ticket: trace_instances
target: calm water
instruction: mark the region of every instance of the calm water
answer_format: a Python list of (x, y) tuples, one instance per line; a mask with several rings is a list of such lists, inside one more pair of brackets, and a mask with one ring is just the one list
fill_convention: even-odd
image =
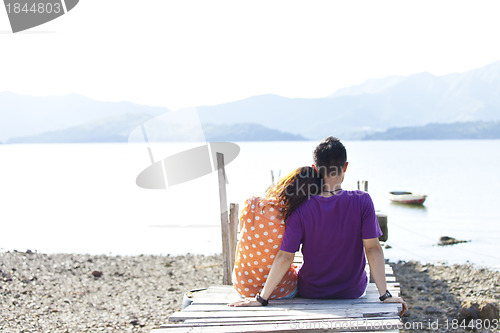
[[(145, 190), (135, 186), (135, 176), (151, 163), (145, 146), (138, 144), (77, 144), (73, 145), (0, 145), (0, 249), (24, 251), (28, 249), (51, 253), (58, 252), (129, 254), (153, 254), (208, 253), (221, 252), (217, 173), (164, 190)], [(500, 140), (494, 141), (441, 141), (347, 142), (349, 166), (343, 189), (356, 189), (356, 180), (368, 180), (370, 193), (377, 209), (389, 215), (389, 248), (384, 254), (392, 260), (414, 260), (437, 262), (462, 263), (467, 261), (500, 269), (500, 212), (495, 206), (500, 197)], [(227, 167), (229, 202), (241, 203), (248, 196), (262, 194), (271, 181), (270, 171), (284, 174), (299, 166), (312, 164), (311, 153), (317, 142), (265, 142), (261, 143), (240, 143), (241, 155)], [(386, 193), (392, 190), (407, 190), (428, 194), (424, 208), (410, 208), (391, 204)], [(157, 160), (190, 146), (161, 144), (151, 146)], [(446, 247), (435, 246), (442, 235), (472, 242)]]

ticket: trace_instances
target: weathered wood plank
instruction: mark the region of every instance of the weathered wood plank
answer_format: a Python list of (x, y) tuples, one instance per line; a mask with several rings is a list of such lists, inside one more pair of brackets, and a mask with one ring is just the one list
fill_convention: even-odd
[[(251, 308), (252, 311), (258, 311), (281, 310), (285, 311), (296, 310), (320, 310), (343, 309), (347, 307), (355, 309), (371, 309), (378, 308), (382, 311), (385, 311), (389, 306), (393, 307), (391, 303), (383, 303), (379, 301), (378, 303), (354, 302), (341, 302), (330, 301), (332, 302), (318, 303), (291, 303), (273, 304), (267, 307), (257, 307)], [(239, 311), (248, 311), (250, 308), (244, 307), (230, 307), (226, 305), (211, 305), (193, 304), (182, 310), (185, 311), (208, 312)]]
[[(285, 323), (290, 322), (290, 317), (284, 316), (277, 317), (255, 316), (250, 317), (242, 317), (228, 318), (224, 319), (224, 323), (221, 323), (219, 320), (211, 318), (205, 318), (189, 319), (179, 323), (175, 323), (162, 325), (162, 327), (167, 326), (177, 327), (182, 326), (186, 326), (203, 325), (207, 326), (214, 325), (233, 325), (244, 324), (267, 323), (278, 323), (283, 322)], [(367, 317), (366, 320), (377, 320), (382, 319), (375, 317)], [(391, 319), (399, 319), (399, 317), (382, 317), (386, 320)], [(299, 316), (294, 318), (293, 320), (301, 320)], [(302, 320), (310, 320), (310, 318), (304, 317)], [(346, 320), (350, 320), (348, 319), (339, 319), (339, 321)], [(327, 320), (332, 320), (327, 318), (323, 318)], [(321, 321), (321, 318), (317, 319)]]
[[(283, 300), (273, 300), (270, 302), (270, 306), (292, 304), (330, 304), (333, 302), (336, 304), (342, 304), (345, 306), (349, 306), (350, 304), (369, 303), (380, 303), (379, 298), (379, 294), (377, 293), (375, 294), (369, 294), (363, 298), (353, 299), (341, 299), (337, 300), (323, 299), (314, 299), (298, 298)], [(207, 298), (195, 299), (192, 303), (192, 305), (226, 305), (229, 303), (242, 299), (238, 297), (232, 297), (234, 298), (215, 299), (211, 298)]]
[[(201, 297), (193, 299), (192, 304), (225, 304), (237, 301), (243, 299), (237, 295), (232, 295), (217, 297), (212, 296), (214, 295), (210, 295), (206, 297)], [(324, 300), (320, 299), (312, 299), (302, 298), (298, 298), (283, 300), (271, 300), (270, 303), (271, 305), (276, 304), (282, 304), (305, 303), (324, 303), (333, 300), (327, 299)], [(378, 291), (369, 291), (365, 297), (357, 299), (351, 300), (354, 303), (377, 302), (378, 304), (379, 300), (378, 299), (379, 295)], [(397, 296), (401, 295), (399, 289), (389, 289), (393, 295)], [(350, 300), (334, 300), (341, 302), (349, 302)]]
[(323, 318), (319, 317), (315, 319), (310, 317), (305, 317), (301, 318), (297, 317), (285, 317), (276, 318), (270, 317), (233, 318), (227, 318), (222, 322), (219, 320), (201, 319), (187, 320), (184, 322), (179, 323), (167, 324), (160, 326), (163, 328), (171, 327), (175, 328), (182, 327), (191, 327), (196, 326), (200, 327), (221, 326), (249, 325), (262, 324), (284, 324), (297, 323), (305, 321), (317, 321), (324, 320), (325, 322), (329, 322), (335, 320), (336, 322), (343, 323), (342, 326), (346, 328), (349, 322), (354, 323), (377, 321), (384, 320), (388, 321), (393, 320), (399, 320), (399, 317), (367, 318), (343, 318), (339, 319)]
[[(323, 328), (330, 324), (327, 322), (305, 322), (300, 327), (307, 325), (311, 327), (294, 329), (283, 327), (280, 325), (270, 324), (266, 325), (264, 324), (260, 325), (256, 324), (242, 326), (226, 327), (184, 327), (180, 328), (172, 327), (155, 329), (152, 333), (163, 333), (167, 332), (172, 333), (180, 333), (191, 332), (195, 333), (202, 332), (208, 333), (215, 332), (219, 333), (220, 332), (234, 333), (239, 332), (282, 332), (280, 333), (288, 332), (321, 333), (325, 332), (348, 333), (353, 332), (376, 333), (384, 332), (393, 333), (399, 332), (399, 329), (382, 330), (375, 331), (364, 329), (361, 327), (347, 331), (346, 329), (342, 328), (337, 329), (333, 328)], [(391, 327), (397, 327), (396, 325)], [(319, 328), (314, 328), (316, 326)]]
[(161, 328), (154, 330), (154, 333), (163, 333), (167, 332), (172, 333), (177, 333), (194, 332), (192, 333), (203, 332), (208, 333), (215, 332), (219, 333), (220, 332), (232, 333), (241, 332), (282, 332), (280, 333), (288, 332), (321, 333), (325, 332), (348, 333), (353, 332), (376, 333), (385, 332), (394, 333), (399, 332), (399, 329), (381, 330), (376, 331), (372, 330), (367, 330), (360, 327), (356, 329), (348, 330), (341, 328), (337, 329), (333, 328), (329, 329), (323, 327), (325, 326), (330, 324), (326, 322), (324, 323), (304, 322), (304, 325), (308, 325), (312, 327), (316, 326), (319, 328), (300, 328), (296, 329), (284, 328), (279, 325), (256, 325), (254, 324), (249, 327), (241, 326), (229, 327), (214, 327), (210, 328), (204, 327), (165, 328)]
[(385, 307), (376, 306), (370, 307), (371, 306), (342, 308), (299, 310), (276, 310), (271, 308), (264, 311), (256, 310), (261, 308), (259, 307), (237, 311), (187, 311), (183, 311), (172, 314), (169, 318), (169, 322), (175, 322), (198, 318), (216, 318), (221, 319), (239, 317), (251, 317), (256, 315), (263, 316), (269, 316), (273, 317), (286, 315), (291, 316), (317, 318), (319, 316), (322, 318), (363, 318), (367, 316), (372, 317), (392, 317), (397, 316), (400, 310), (396, 304), (385, 303)]
[(378, 332), (382, 331), (397, 332), (400, 324), (400, 320), (393, 318), (378, 318), (368, 319), (360, 318), (358, 319), (336, 319), (332, 320), (324, 319), (307, 319), (299, 321), (294, 321), (267, 323), (253, 323), (234, 325), (227, 325), (214, 323), (210, 326), (201, 326), (189, 327), (191, 326), (180, 327), (176, 325), (165, 325), (161, 328), (155, 331), (155, 333), (167, 332), (173, 332), (177, 329), (181, 332), (267, 332), (271, 331), (280, 332), (294, 332), (298, 331), (305, 332), (333, 332), (331, 331), (344, 332), (360, 331), (371, 332)]

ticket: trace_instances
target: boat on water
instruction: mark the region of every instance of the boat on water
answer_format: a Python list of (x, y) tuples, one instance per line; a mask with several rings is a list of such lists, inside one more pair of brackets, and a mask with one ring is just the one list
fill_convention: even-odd
[(391, 191), (393, 192), (389, 192), (389, 197), (392, 202), (403, 204), (416, 205), (422, 205), (426, 199), (427, 195), (424, 195), (411, 192), (403, 191)]

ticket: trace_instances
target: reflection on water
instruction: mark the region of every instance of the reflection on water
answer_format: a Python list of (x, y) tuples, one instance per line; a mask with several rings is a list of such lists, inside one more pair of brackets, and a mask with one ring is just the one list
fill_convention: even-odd
[(403, 209), (409, 209), (426, 211), (427, 209), (425, 205), (419, 204), (407, 204), (391, 201), (391, 205), (394, 206), (399, 207)]

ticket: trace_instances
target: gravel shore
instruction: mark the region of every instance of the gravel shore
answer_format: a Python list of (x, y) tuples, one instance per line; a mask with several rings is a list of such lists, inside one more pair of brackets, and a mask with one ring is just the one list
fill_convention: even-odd
[[(400, 330), (404, 332), (469, 332), (473, 330), (464, 329), (462, 320), (486, 315), (490, 317), (485, 323), (490, 329), (482, 329), (479, 321), (467, 323), (477, 332), (500, 332), (498, 320), (498, 305), (500, 301), (500, 272), (490, 270), (486, 268), (478, 268), (471, 265), (443, 265), (423, 264), (414, 261), (391, 264), (397, 279), (400, 283), (401, 295), (408, 304), (409, 310), (402, 319), (407, 329)], [(489, 306), (482, 311), (484, 304)]]
[[(0, 252), (0, 332), (146, 332), (166, 322), (169, 315), (180, 309), (183, 295), (188, 290), (222, 284), (221, 256), (186, 255), (180, 256), (118, 256), (67, 254), (42, 254), (29, 252)], [(438, 320), (442, 324), (457, 317), (463, 300), (477, 299), (500, 302), (500, 273), (465, 265), (444, 266), (436, 265), (424, 265), (417, 262), (400, 262), (392, 265), (402, 289), (402, 295), (408, 303), (410, 310), (403, 320), (406, 325), (421, 321), (425, 327), (414, 330), (406, 329), (402, 331), (420, 331), (437, 332), (432, 328), (427, 329), (428, 323)], [(438, 331), (458, 332), (462, 330), (440, 327)]]
[(183, 295), (188, 290), (222, 283), (222, 256), (185, 255), (181, 256), (116, 256), (68, 254), (41, 254), (35, 253), (9, 252), (0, 254), (0, 332), (148, 332), (153, 328), (167, 322), (168, 315), (180, 309)]

